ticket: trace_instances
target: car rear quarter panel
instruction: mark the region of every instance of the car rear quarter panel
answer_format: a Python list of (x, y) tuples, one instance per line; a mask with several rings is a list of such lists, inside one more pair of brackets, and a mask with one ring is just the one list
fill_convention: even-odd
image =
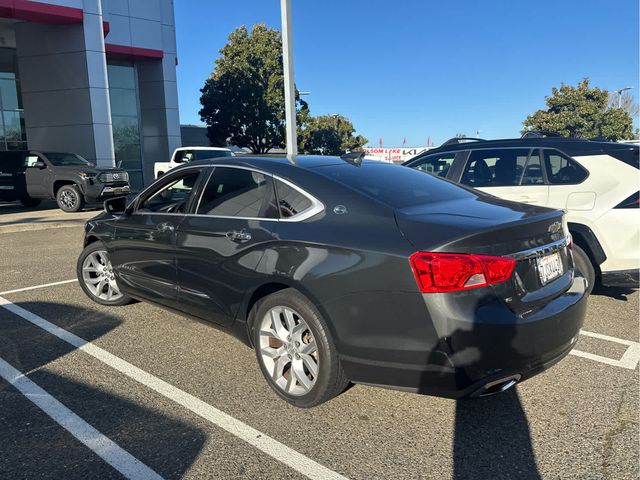
[[(303, 222), (279, 222), (277, 226), (277, 240), (267, 247), (257, 269), (266, 281), (284, 284), (297, 289), (311, 300), (327, 321), (339, 353), (343, 357), (348, 376), (353, 377), (349, 369), (349, 358), (400, 362), (407, 361), (425, 363), (424, 352), (433, 350), (438, 342), (438, 337), (430, 320), (410, 266), (409, 257), (415, 249), (402, 235), (397, 226), (392, 209), (361, 198), (354, 193), (339, 189), (325, 196), (317, 195), (325, 205), (325, 212)], [(333, 214), (333, 206), (339, 204), (347, 207), (347, 214)]]

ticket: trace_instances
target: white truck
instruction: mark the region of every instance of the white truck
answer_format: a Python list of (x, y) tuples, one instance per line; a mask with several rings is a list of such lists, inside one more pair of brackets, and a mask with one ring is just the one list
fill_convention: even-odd
[(214, 147), (180, 147), (175, 150), (170, 161), (168, 162), (156, 162), (154, 166), (154, 175), (156, 179), (158, 178), (171, 169), (184, 163), (195, 160), (204, 159), (223, 157), (229, 157), (234, 156), (233, 152), (228, 148)]

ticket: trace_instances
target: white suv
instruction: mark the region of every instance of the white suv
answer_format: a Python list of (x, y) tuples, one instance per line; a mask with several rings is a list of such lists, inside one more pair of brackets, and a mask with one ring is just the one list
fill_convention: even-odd
[(477, 139), (452, 139), (442, 146), (409, 161), (405, 165), (467, 185), (505, 199), (566, 210), (569, 229), (574, 239), (576, 263), (593, 284), (597, 276), (603, 285), (637, 288), (639, 280), (640, 256), (640, 188), (639, 147), (635, 145), (553, 137), (526, 137), (521, 139), (488, 141)]
[(233, 152), (229, 148), (213, 147), (180, 147), (175, 150), (170, 161), (168, 162), (156, 162), (154, 166), (154, 175), (156, 179), (161, 176), (169, 170), (183, 163), (195, 160), (205, 159), (234, 156)]

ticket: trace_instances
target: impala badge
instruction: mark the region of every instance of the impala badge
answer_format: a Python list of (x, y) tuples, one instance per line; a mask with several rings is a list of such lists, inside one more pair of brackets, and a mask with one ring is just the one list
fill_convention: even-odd
[(334, 207), (333, 212), (338, 215), (342, 215), (347, 213), (347, 208), (343, 205), (338, 205)]

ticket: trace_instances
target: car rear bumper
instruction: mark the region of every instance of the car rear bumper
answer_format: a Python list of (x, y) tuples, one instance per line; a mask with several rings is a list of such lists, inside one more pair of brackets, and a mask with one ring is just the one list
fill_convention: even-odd
[(605, 271), (601, 272), (601, 282), (604, 286), (613, 287), (639, 288), (640, 280), (640, 269), (629, 269), (631, 270)]
[[(440, 333), (432, 348), (421, 351), (412, 351), (409, 356), (405, 350), (380, 352), (379, 359), (341, 355), (341, 360), (347, 376), (355, 382), (450, 398), (463, 398), (496, 393), (513, 381), (520, 382), (545, 370), (566, 356), (574, 346), (585, 315), (586, 306), (585, 279), (577, 276), (569, 289), (537, 310), (523, 315), (514, 314), (505, 304), (476, 305), (477, 317), (472, 320), (455, 318), (456, 307), (438, 299), (427, 305), (433, 319), (435, 308), (446, 311), (444, 324), (437, 317), (434, 321), (435, 330)], [(493, 320), (488, 320), (487, 311), (481, 312), (486, 306), (490, 309)]]

